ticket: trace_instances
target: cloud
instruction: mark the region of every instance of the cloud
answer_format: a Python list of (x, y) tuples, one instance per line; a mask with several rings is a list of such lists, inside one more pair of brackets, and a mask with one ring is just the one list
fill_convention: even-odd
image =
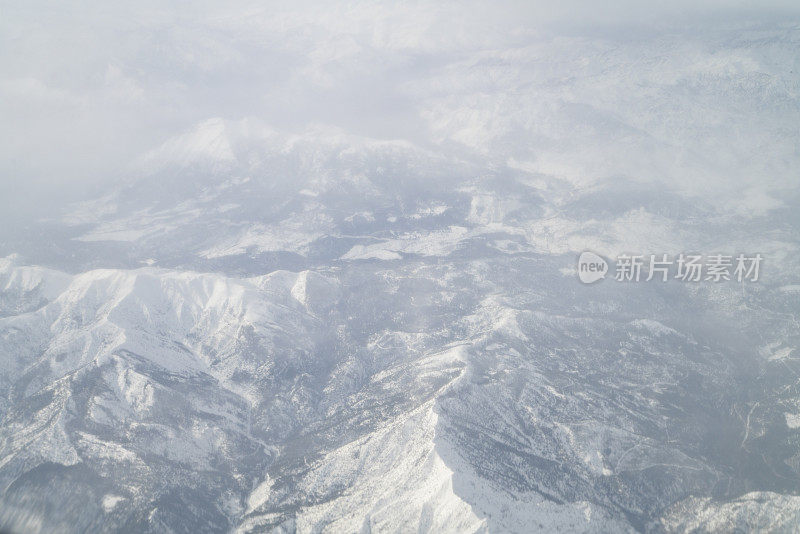
[[(630, 29), (670, 27), (665, 18), (701, 26), (712, 19), (766, 17), (798, 9), (794, 2), (676, 2), (642, 3), (627, 0), (601, 4), (594, 2), (360, 2), (340, 4), (322, 2), (140, 3), (135, 6), (111, 3), (67, 7), (54, 2), (28, 2), (5, 7), (0, 29), (0, 112), (5, 122), (0, 152), (0, 181), (58, 186), (62, 190), (119, 178), (146, 152), (213, 116), (234, 120), (252, 116), (282, 130), (301, 129), (313, 123), (328, 123), (360, 135), (387, 138), (403, 138), (424, 145), (456, 142), (491, 151), (504, 136), (519, 139), (519, 125), (505, 123), (504, 115), (520, 103), (507, 94), (524, 89), (518, 71), (531, 65), (508, 59), (533, 44), (580, 36), (584, 39), (633, 39)], [(488, 71), (479, 63), (493, 60), (507, 63), (507, 70)], [(591, 46), (575, 45), (574, 50), (593, 51)], [(744, 57), (738, 66), (751, 68)], [(723, 60), (725, 69), (737, 65)]]

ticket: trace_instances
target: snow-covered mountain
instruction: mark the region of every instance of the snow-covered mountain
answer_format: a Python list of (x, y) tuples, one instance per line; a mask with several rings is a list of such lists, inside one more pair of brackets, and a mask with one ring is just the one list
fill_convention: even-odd
[[(687, 516), (701, 528), (733, 521), (764, 521), (764, 506), (783, 510), (769, 517), (773, 527), (789, 529), (798, 521), (796, 504), (786, 496), (797, 478), (797, 425), (786, 426), (798, 409), (792, 378), (781, 371), (785, 358), (753, 358), (754, 347), (703, 330), (709, 295), (674, 295), (650, 288), (635, 291), (601, 290), (589, 303), (581, 291), (566, 292), (556, 262), (535, 256), (452, 257), (441, 262), (421, 257), (386, 268), (364, 260), (316, 271), (277, 271), (251, 278), (159, 269), (94, 270), (76, 275), (18, 264), (16, 257), (3, 261), (2, 295), (17, 306), (2, 319), (4, 416), (2, 449), (3, 521), (12, 528), (163, 531), (295, 529), (398, 530), (610, 531), (686, 528)], [(797, 340), (796, 325), (777, 314), (761, 317), (777, 340)], [(748, 314), (733, 307), (732, 318), (747, 320)], [(657, 314), (668, 324), (638, 317)], [(759, 384), (748, 380), (753, 373), (763, 375)], [(768, 332), (761, 323), (746, 326)]]
[[(126, 159), (125, 174), (42, 216), (17, 220), (0, 231), (0, 530), (13, 532), (795, 532), (800, 524), (798, 29), (795, 19), (664, 26), (651, 35), (565, 29), (558, 35), (516, 27), (477, 36), (467, 14), (457, 19), (458, 31), (440, 32), (457, 7), (332, 7), (313, 15), (257, 7), (201, 17), (205, 42), (178, 18), (160, 61), (145, 61), (126, 47), (155, 37), (134, 24), (119, 52), (133, 54), (140, 71), (110, 65), (103, 79), (108, 101), (143, 102), (153, 89), (194, 119)], [(760, 281), (622, 283), (611, 279), (583, 286), (576, 277), (577, 254), (588, 249), (611, 259), (620, 253), (761, 253), (765, 259)], [(257, 85), (270, 89), (246, 102), (252, 114), (221, 108), (198, 118), (178, 105), (185, 85), (164, 83), (165, 70), (180, 72), (213, 93), (216, 71), (242, 82), (265, 53), (275, 69)], [(28, 82), (0, 83), (4, 96), (85, 105), (66, 89), (59, 92)], [(349, 118), (355, 105), (346, 94), (368, 100), (375, 123)], [(281, 104), (319, 119), (299, 125), (279, 119)], [(398, 136), (383, 136), (380, 117), (398, 126)], [(345, 111), (311, 107), (322, 96)], [(405, 118), (378, 108), (398, 105)], [(142, 27), (158, 27), (159, 10)], [(357, 77), (367, 89), (341, 85)]]

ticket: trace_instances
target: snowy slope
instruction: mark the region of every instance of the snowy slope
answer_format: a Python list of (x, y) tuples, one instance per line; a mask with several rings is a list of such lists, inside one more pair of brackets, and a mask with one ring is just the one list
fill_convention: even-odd
[[(125, 165), (124, 177), (47, 214), (0, 229), (0, 528), (13, 532), (615, 532), (796, 531), (800, 512), (799, 257), (798, 34), (796, 19), (718, 21), (708, 26), (661, 25), (645, 34), (574, 28), (555, 34), (526, 28), (496, 29), (485, 9), (465, 10), (461, 5), (395, 7), (358, 3), (306, 13), (254, 5), (235, 12), (200, 11), (204, 33), (185, 27), (182, 16), (162, 23), (183, 29), (170, 36), (160, 63), (133, 46), (140, 70), (110, 64), (102, 80), (108, 88), (134, 111), (155, 92), (168, 125)], [(600, 254), (761, 253), (766, 260), (759, 283), (578, 283), (576, 256), (586, 249)], [(0, 96), (70, 107), (92, 99), (31, 81), (2, 79)], [(186, 87), (225, 85), (231, 77), (245, 92), (199, 109)], [(115, 49), (121, 58), (151, 22), (134, 18)], [(170, 84), (173, 71), (186, 74), (194, 84)], [(328, 97), (331, 110), (312, 107)]]

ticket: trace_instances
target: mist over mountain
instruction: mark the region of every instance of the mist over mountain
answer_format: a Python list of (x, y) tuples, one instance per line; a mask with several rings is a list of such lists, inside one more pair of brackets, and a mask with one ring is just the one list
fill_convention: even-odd
[[(792, 3), (687, 3), (650, 7), (627, 1), (602, 8), (579, 1), (559, 7), (522, 3), (257, 3), (72, 7), (45, 2), (4, 6), (0, 29), (0, 112), (4, 117), (0, 161), (0, 531), (21, 532), (796, 532), (800, 523), (800, 367), (800, 238), (800, 15)], [(758, 280), (711, 280), (654, 280), (616, 281), (615, 258), (652, 255), (761, 255)], [(578, 255), (586, 250), (612, 265), (604, 280), (583, 285), (577, 275)]]

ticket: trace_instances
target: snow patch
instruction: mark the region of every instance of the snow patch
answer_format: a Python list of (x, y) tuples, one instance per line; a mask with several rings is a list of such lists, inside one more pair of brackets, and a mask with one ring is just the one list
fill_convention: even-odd
[(122, 496), (111, 494), (107, 494), (103, 496), (101, 503), (103, 508), (106, 513), (112, 512), (120, 502), (126, 499)]

